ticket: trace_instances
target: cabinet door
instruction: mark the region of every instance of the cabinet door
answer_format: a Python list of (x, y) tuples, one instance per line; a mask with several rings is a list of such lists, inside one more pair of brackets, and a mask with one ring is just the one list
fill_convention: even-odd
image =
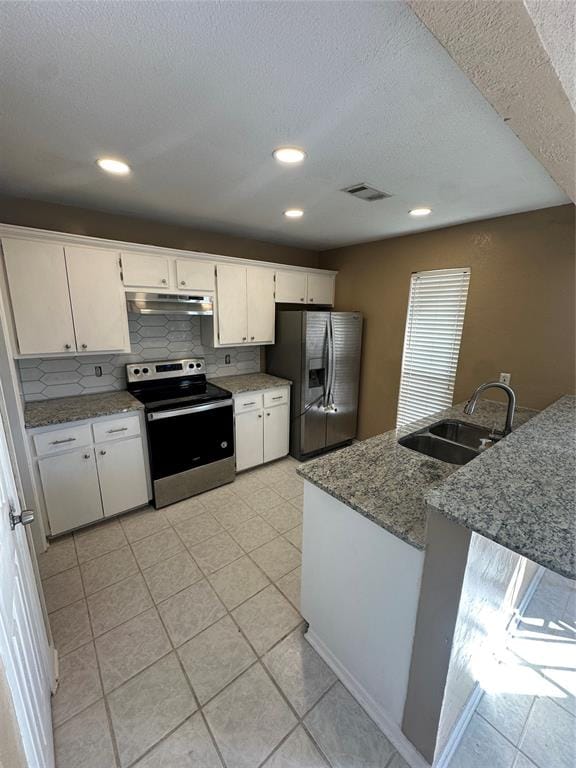
[(65, 251), (77, 346), (78, 351), (100, 351), (129, 350), (127, 310), (124, 292), (120, 277), (119, 253), (100, 249), (66, 247)]
[(95, 456), (92, 448), (41, 458), (38, 463), (51, 534), (54, 535), (96, 521), (103, 515)]
[(289, 406), (286, 404), (264, 409), (264, 462), (268, 462), (282, 457), (288, 455), (289, 445)]
[(168, 259), (160, 256), (152, 256), (144, 254), (130, 253), (121, 253), (122, 264), (123, 282), (125, 286), (157, 288), (165, 289), (170, 286), (169, 263)]
[(76, 351), (74, 332), (63, 245), (11, 239), (3, 239), (2, 243), (18, 344), (20, 354), (42, 354)]
[(275, 314), (274, 285), (274, 273), (272, 269), (247, 267), (247, 305), (248, 327), (248, 342), (253, 343), (274, 343)]
[(306, 303), (307, 287), (307, 274), (303, 272), (281, 270), (276, 272), (276, 294), (275, 301), (278, 303)]
[(334, 288), (335, 280), (333, 275), (308, 274), (307, 289), (308, 294), (307, 299), (308, 303), (324, 305), (333, 305), (334, 301)]
[(217, 303), (219, 344), (241, 344), (246, 343), (248, 334), (247, 327), (247, 276), (245, 267), (225, 265), (217, 265)]
[(263, 463), (263, 413), (259, 409), (235, 415), (236, 463), (237, 471), (241, 471), (250, 467), (258, 465)]
[(144, 456), (142, 442), (140, 436), (119, 442), (101, 445), (96, 449), (98, 470), (104, 513), (107, 516), (148, 504), (148, 495)]
[(215, 268), (213, 263), (203, 262), (196, 262), (192, 259), (188, 260), (176, 260), (177, 289), (183, 290), (200, 292), (205, 291), (214, 291), (215, 285)]

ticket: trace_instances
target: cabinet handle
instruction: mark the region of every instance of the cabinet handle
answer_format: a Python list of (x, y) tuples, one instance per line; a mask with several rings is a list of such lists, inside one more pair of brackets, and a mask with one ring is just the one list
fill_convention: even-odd
[(84, 454), (83, 457), (85, 459), (90, 459), (91, 457), (91, 455), (89, 454)]
[(266, 415), (268, 418), (270, 416), (270, 412), (267, 412)]
[(81, 347), (83, 349), (87, 349), (87, 345), (86, 344), (82, 344)]
[(71, 438), (56, 440), (51, 442), (50, 444), (52, 445), (56, 445), (68, 443), (72, 442), (76, 440), (77, 439), (73, 437), (69, 437)]
[(245, 337), (244, 335), (242, 338), (242, 341), (246, 341), (247, 339), (246, 335)]
[(252, 402), (247, 402), (243, 404), (244, 407), (256, 405), (256, 402), (254, 401), (250, 401)]
[(186, 281), (185, 280), (181, 280), (180, 283), (181, 286), (185, 286), (186, 285)]
[(272, 397), (272, 400), (278, 400), (282, 399), (283, 396), (276, 396)]
[(262, 414), (258, 414), (258, 418), (261, 419), (262, 418)]
[(313, 300), (315, 299), (311, 298), (309, 299), (310, 303), (312, 303), (315, 301)]
[(304, 302), (304, 297), (301, 297), (300, 300), (302, 302)]
[(71, 349), (71, 345), (67, 343), (67, 344), (64, 345), (64, 348), (67, 350)]
[(126, 427), (121, 427), (123, 428), (119, 428), (107, 430), (108, 435), (109, 434), (121, 432), (126, 431), (129, 429)]
[(100, 450), (100, 455), (104, 456), (105, 454), (106, 456), (106, 450)]
[(161, 279), (161, 283), (162, 285), (166, 285), (167, 284), (167, 280), (165, 279)]

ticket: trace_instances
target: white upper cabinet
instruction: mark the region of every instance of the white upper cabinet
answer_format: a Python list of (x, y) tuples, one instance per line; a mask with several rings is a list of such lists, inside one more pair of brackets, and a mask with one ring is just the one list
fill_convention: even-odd
[(145, 254), (121, 252), (121, 256), (123, 279), (124, 286), (133, 287), (166, 289), (171, 287), (170, 278), (170, 262), (167, 258), (160, 256), (152, 256)]
[(274, 271), (268, 268), (248, 267), (224, 264), (218, 264), (216, 269), (217, 273), (217, 315), (216, 320), (218, 332), (215, 345), (265, 344), (274, 342), (275, 314), (274, 289)]
[(333, 305), (334, 299), (335, 279), (333, 275), (326, 275), (311, 273), (307, 277), (307, 302), (310, 303), (325, 305)]
[(129, 350), (129, 337), (125, 296), (120, 277), (119, 253), (100, 249), (65, 247), (66, 261), (78, 351), (85, 352), (94, 352), (110, 350)]
[(330, 274), (308, 273), (304, 271), (278, 270), (276, 274), (276, 303), (287, 303), (329, 305), (333, 305), (334, 301), (335, 275)]
[(253, 343), (273, 343), (275, 331), (274, 273), (272, 269), (247, 267), (247, 312), (248, 342)]
[(183, 291), (202, 292), (213, 292), (215, 288), (215, 267), (213, 263), (197, 261), (190, 259), (176, 260), (176, 284), (178, 289)]
[(276, 272), (276, 303), (306, 303), (307, 289), (307, 276), (306, 272), (281, 270)]
[(63, 245), (16, 239), (3, 239), (2, 243), (19, 352), (23, 355), (59, 353), (76, 350), (73, 321), (67, 280), (64, 250)]
[(236, 345), (246, 343), (248, 339), (247, 292), (247, 267), (218, 264), (217, 269), (217, 286), (218, 338), (220, 345)]

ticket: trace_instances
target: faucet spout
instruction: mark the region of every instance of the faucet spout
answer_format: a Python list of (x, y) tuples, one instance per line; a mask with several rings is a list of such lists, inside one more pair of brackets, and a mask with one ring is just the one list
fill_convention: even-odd
[(481, 393), (490, 388), (496, 388), (501, 389), (508, 395), (508, 405), (505, 426), (501, 436), (506, 436), (512, 431), (516, 402), (515, 392), (506, 384), (499, 382), (488, 382), (482, 384), (476, 389), (464, 408), (464, 412), (468, 415), (473, 415), (475, 411), (478, 400)]

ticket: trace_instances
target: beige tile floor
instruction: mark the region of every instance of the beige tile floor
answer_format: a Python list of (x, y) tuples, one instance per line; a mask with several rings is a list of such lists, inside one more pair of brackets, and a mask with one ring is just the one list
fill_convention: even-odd
[(158, 511), (148, 509), (115, 519), (55, 541), (39, 561), (53, 633), (60, 656), (60, 685), (53, 701), (57, 768), (68, 768), (314, 768), (407, 768), (401, 757), (302, 636), (305, 628), (299, 610), (302, 533), (302, 484), (291, 458), (239, 476), (233, 484)]
[(485, 692), (450, 764), (451, 768), (574, 768), (576, 764), (576, 583), (547, 571), (517, 627), (504, 640), (502, 648), (497, 650), (493, 659), (482, 665), (479, 681)]

